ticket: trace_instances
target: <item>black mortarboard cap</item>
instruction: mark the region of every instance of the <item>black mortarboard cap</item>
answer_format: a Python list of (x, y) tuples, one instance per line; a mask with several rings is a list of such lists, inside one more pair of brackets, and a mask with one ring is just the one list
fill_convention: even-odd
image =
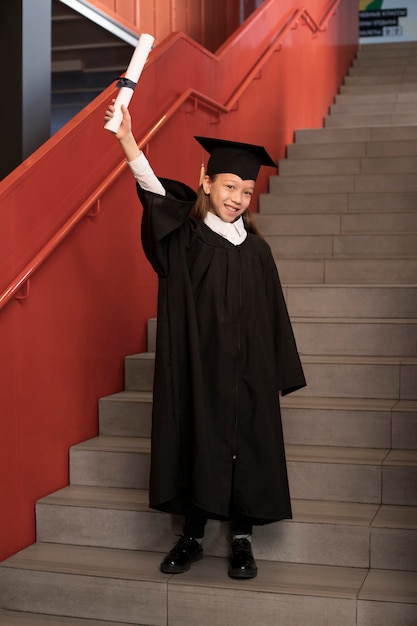
[(244, 180), (256, 180), (261, 165), (277, 167), (276, 163), (272, 159), (267, 152), (264, 147), (256, 145), (219, 139), (195, 136), (195, 138), (200, 144), (210, 155), (207, 166), (207, 174), (212, 175), (222, 173), (232, 173), (237, 175)]

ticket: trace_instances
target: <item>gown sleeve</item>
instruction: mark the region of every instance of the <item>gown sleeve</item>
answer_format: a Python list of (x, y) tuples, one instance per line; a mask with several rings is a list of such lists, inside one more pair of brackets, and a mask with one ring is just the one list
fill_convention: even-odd
[(147, 257), (157, 274), (161, 276), (166, 275), (168, 271), (168, 255), (170, 235), (186, 223), (190, 213), (197, 199), (197, 194), (189, 187), (181, 182), (168, 179), (159, 179), (166, 191), (166, 196), (143, 190), (137, 182), (137, 192), (143, 208), (143, 213), (141, 225), (141, 233), (143, 249)]
[(275, 352), (277, 361), (278, 387), (281, 391), (283, 396), (291, 393), (306, 386), (306, 382), (295, 339), (275, 262), (271, 254), (267, 265), (266, 274), (269, 307), (274, 329)]

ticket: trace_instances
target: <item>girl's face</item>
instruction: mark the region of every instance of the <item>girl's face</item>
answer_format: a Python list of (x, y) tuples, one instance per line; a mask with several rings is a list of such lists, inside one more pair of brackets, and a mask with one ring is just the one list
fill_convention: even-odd
[(216, 175), (214, 181), (207, 175), (203, 181), (203, 188), (206, 194), (210, 194), (210, 212), (216, 215), (226, 222), (234, 222), (249, 207), (250, 201), (254, 191), (255, 181), (251, 180), (242, 180), (238, 175), (226, 173)]

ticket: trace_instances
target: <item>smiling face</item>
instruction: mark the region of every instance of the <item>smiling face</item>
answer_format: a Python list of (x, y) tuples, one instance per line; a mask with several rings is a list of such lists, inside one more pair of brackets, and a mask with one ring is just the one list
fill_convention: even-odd
[(255, 184), (255, 180), (243, 180), (235, 174), (226, 173), (224, 174), (218, 174), (212, 179), (208, 176), (204, 177), (203, 186), (204, 192), (210, 195), (210, 212), (216, 215), (226, 222), (232, 222), (242, 215), (249, 206), (251, 198), (253, 194)]

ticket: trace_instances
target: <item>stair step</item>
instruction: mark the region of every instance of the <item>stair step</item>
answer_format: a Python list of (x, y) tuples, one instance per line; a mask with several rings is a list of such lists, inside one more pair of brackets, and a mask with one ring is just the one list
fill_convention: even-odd
[(414, 113), (416, 104), (413, 100), (412, 102), (389, 103), (385, 102), (373, 103), (352, 102), (340, 103), (340, 102), (331, 106), (329, 112), (331, 116), (346, 115), (368, 115), (391, 114), (393, 115), (407, 113)]
[(147, 489), (149, 482), (150, 452), (150, 438), (112, 437), (100, 436), (80, 443), (70, 448), (70, 484)]
[(399, 92), (397, 93), (375, 94), (337, 94), (334, 100), (336, 104), (361, 103), (372, 103), (376, 104), (379, 103), (383, 104), (390, 103), (417, 103), (417, 92)]
[(287, 444), (335, 446), (350, 447), (371, 447), (407, 449), (417, 449), (417, 402), (374, 399), (296, 397), (295, 399), (281, 400), (284, 437)]
[(344, 285), (287, 285), (284, 289), (285, 296), (290, 316), (330, 318), (346, 316), (372, 318), (414, 318), (416, 313), (416, 299), (415, 286), (403, 286), (398, 284), (386, 285)]
[(403, 71), (417, 63), (417, 58), (408, 54), (400, 56), (397, 55), (392, 57), (385, 55), (382, 58), (374, 55), (367, 55), (360, 52), (355, 60), (351, 69), (357, 70), (361, 69), (377, 73), (375, 74), (383, 73), (384, 75), (386, 69), (390, 74), (393, 69), (397, 68)]
[(392, 84), (388, 83), (384, 84), (356, 84), (352, 78), (349, 84), (340, 85), (339, 94), (353, 94), (357, 95), (374, 94), (386, 94), (409, 93), (416, 93), (416, 85), (413, 83), (404, 82), (400, 84)]
[(0, 609), (0, 624), (3, 626), (129, 626), (125, 623), (119, 622), (100, 621), (88, 619), (82, 619), (35, 613), (24, 613), (20, 611), (4, 611)]
[[(280, 620), (288, 626), (304, 624), (311, 626), (357, 626), (357, 609), (359, 606), (365, 616), (370, 612), (391, 611), (393, 605), (402, 617), (414, 615), (416, 599), (416, 573), (390, 571), (389, 580), (384, 571), (353, 568), (262, 561), (258, 559), (258, 578), (241, 582), (227, 578), (227, 560), (208, 556), (193, 566), (192, 571), (177, 577), (168, 577), (158, 571), (162, 554), (157, 554), (95, 548), (38, 544), (29, 548), (5, 562), (0, 569), (0, 603), (7, 608), (61, 615), (72, 613), (79, 617), (108, 620), (121, 619), (126, 623), (183, 626), (185, 614), (188, 623), (211, 626), (215, 623), (241, 626), (243, 614), (247, 623), (258, 623), (264, 626), (275, 626), (278, 605)], [(16, 594), (16, 588), (25, 588), (26, 594)], [(50, 593), (41, 593), (46, 583)]]
[(365, 319), (321, 318), (300, 318), (294, 317), (292, 321), (293, 328), (299, 351), (304, 355), (343, 355), (417, 357), (417, 320)]
[(401, 41), (397, 42), (384, 43), (378, 43), (370, 45), (368, 44), (360, 44), (357, 55), (360, 58), (382, 58), (389, 57), (391, 58), (405, 56), (413, 57), (416, 53), (416, 45), (414, 41)]
[[(285, 442), (306, 445), (326, 445), (361, 447), (391, 447), (391, 440), (394, 448), (417, 449), (417, 401), (401, 401), (386, 399), (371, 399), (303, 397), (295, 396), (282, 398), (281, 403)], [(107, 436), (148, 437), (151, 431), (151, 394), (144, 394), (140, 392), (122, 392), (102, 399), (100, 406), (100, 434)], [(144, 402), (146, 402), (146, 414), (142, 415)], [(144, 395), (148, 396), (147, 400), (143, 400)]]
[(279, 194), (303, 193), (307, 194), (340, 193), (368, 192), (372, 193), (379, 192), (382, 196), (382, 192), (415, 192), (417, 189), (417, 179), (415, 175), (411, 174), (357, 174), (355, 175), (328, 175), (312, 176), (306, 175), (301, 177), (289, 175), (281, 177), (275, 176), (270, 176), (270, 189), (272, 193)]
[(295, 132), (295, 139), (296, 143), (318, 143), (365, 142), (373, 141), (377, 142), (382, 141), (415, 141), (417, 138), (417, 127), (413, 125), (409, 126), (385, 127), (346, 128), (340, 129), (323, 128), (325, 129), (303, 129)]
[(365, 252), (367, 259), (383, 258), (387, 261), (392, 258), (397, 259), (409, 259), (417, 256), (417, 234), (396, 233), (388, 234), (367, 234), (357, 233), (355, 234), (327, 235), (267, 235), (266, 239), (270, 246), (273, 256), (277, 259), (309, 259), (346, 258), (350, 260), (354, 260), (359, 257), (363, 257)]
[[(303, 446), (291, 444), (286, 446), (290, 487), (293, 497), (297, 499), (332, 500), (366, 503), (381, 503), (381, 469), (384, 464), (384, 503), (413, 505), (417, 504), (415, 495), (411, 486), (411, 481), (416, 479), (416, 461), (417, 452), (412, 450), (400, 450), (390, 452), (386, 449), (376, 449), (312, 446)], [(139, 438), (124, 438), (100, 436), (72, 447), (70, 453), (70, 469), (71, 485), (85, 485), (103, 487), (146, 489), (149, 481), (150, 448)], [(401, 486), (394, 486), (397, 474), (401, 480)]]
[(272, 193), (260, 195), (260, 215), (266, 214), (289, 213), (322, 213), (326, 212), (333, 213), (348, 212), (352, 213), (379, 212), (385, 211), (392, 212), (414, 211), (417, 203), (417, 192), (386, 192), (382, 194), (378, 192), (362, 193), (355, 192), (351, 193), (317, 193), (310, 195), (303, 193), (296, 193), (292, 192), (276, 194)]
[[(159, 572), (160, 555), (136, 552), (37, 543), (0, 565), (0, 606), (7, 609), (99, 620), (136, 624), (167, 624), (167, 577)], [(24, 589), (25, 594), (15, 592)]]
[(330, 143), (292, 144), (287, 147), (287, 157), (292, 160), (301, 159), (308, 159), (353, 158), (364, 157), (415, 156), (417, 153), (417, 141), (398, 140), (389, 142), (385, 141), (371, 142), (361, 141), (345, 143)]
[(392, 126), (399, 125), (404, 126), (412, 124), (417, 124), (417, 112), (403, 112), (401, 113), (379, 113), (332, 115), (326, 117), (324, 123), (325, 127), (368, 127), (372, 125), (379, 126), (383, 125)]
[[(308, 388), (297, 391), (298, 395), (333, 397), (374, 398), (416, 400), (415, 377), (417, 373), (417, 359), (410, 357), (335, 356), (318, 356), (302, 355), (303, 366), (307, 373)], [(142, 390), (151, 391), (153, 385), (154, 353), (143, 353), (129, 356), (125, 359), (125, 388), (129, 391)]]
[(293, 175), (303, 176), (314, 175), (361, 174), (403, 174), (412, 173), (417, 170), (417, 157), (409, 155), (408, 156), (372, 157), (350, 158), (327, 158), (323, 157), (316, 160), (306, 159), (281, 159), (279, 162), (279, 172), (280, 176)]
[[(358, 605), (357, 626), (376, 626), (400, 624), (404, 626), (413, 626), (417, 620), (417, 607), (415, 603), (415, 597), (417, 586), (417, 577), (415, 573), (397, 571), (391, 570), (370, 570), (358, 597)], [(384, 596), (387, 592), (390, 598), (389, 602), (384, 602)]]
[(374, 85), (383, 86), (387, 85), (394, 86), (397, 88), (402, 85), (406, 84), (416, 90), (417, 86), (417, 80), (414, 72), (403, 72), (399, 71), (393, 75), (387, 74), (377, 75), (379, 74), (374, 74), (361, 76), (359, 75), (347, 75), (344, 80), (344, 85), (349, 86), (351, 85), (356, 86), (361, 86)]
[(99, 434), (106, 436), (122, 437), (125, 436), (146, 437), (150, 436), (151, 428), (152, 392), (124, 391), (99, 399)]
[(417, 374), (417, 359), (408, 357), (389, 357), (343, 356), (309, 356), (301, 355), (303, 365), (308, 383), (308, 387), (297, 392), (299, 396), (319, 397), (385, 399), (416, 400), (415, 382)]
[[(181, 532), (182, 519), (147, 509), (147, 491), (80, 487), (69, 487), (38, 502), (38, 541), (128, 549), (158, 551), (172, 543), (174, 534)], [(378, 509), (378, 505), (293, 500), (293, 511), (294, 519), (256, 529), (256, 554), (260, 559), (358, 567), (369, 567), (369, 529)], [(228, 522), (209, 521), (204, 541), (205, 554), (212, 556), (228, 557)], [(405, 523), (411, 519), (406, 506), (404, 525), (408, 532), (413, 529)], [(397, 514), (398, 532), (402, 532), (399, 514)], [(327, 549), (323, 551), (323, 546), (327, 541)], [(107, 532), (110, 526), (113, 533)]]
[(389, 76), (394, 77), (397, 81), (400, 77), (403, 79), (410, 77), (412, 83), (415, 78), (417, 67), (417, 57), (411, 57), (407, 59), (403, 58), (402, 62), (392, 63), (383, 63), (377, 64), (369, 62), (365, 63), (360, 62), (355, 64), (349, 69), (348, 76), (353, 77), (371, 76), (376, 77), (383, 76), (384, 78)]
[(406, 212), (397, 212), (349, 213), (335, 211), (331, 213), (286, 213), (273, 215), (260, 213), (256, 217), (256, 223), (265, 237), (276, 235), (315, 235), (320, 236), (344, 234), (363, 234), (402, 233), (417, 232), (417, 212), (410, 211)]
[(282, 284), (306, 284), (310, 283), (337, 284), (391, 284), (396, 282), (403, 285), (417, 283), (417, 271), (415, 259), (369, 259), (365, 258), (349, 259), (322, 259), (301, 258), (297, 259), (279, 259), (277, 263)]
[[(417, 507), (402, 507), (382, 505), (378, 511), (372, 523), (370, 558), (371, 562), (371, 567), (379, 569), (389, 569), (417, 571), (417, 550), (409, 549), (417, 544)], [(399, 528), (402, 532), (397, 532)]]
[[(417, 566), (415, 554), (405, 552), (405, 545), (412, 545), (417, 536), (417, 507), (407, 507), (307, 500), (293, 500), (293, 520), (287, 520), (280, 523), (257, 528), (254, 539), (257, 557), (266, 560), (355, 567), (369, 567), (369, 559), (381, 564), (374, 567), (386, 567), (391, 560), (393, 569), (416, 570)], [(160, 551), (161, 547), (170, 545), (174, 534), (181, 532), (181, 519), (148, 509), (147, 491), (141, 490), (71, 486), (40, 500), (37, 505), (37, 540), (43, 542), (135, 550)], [(212, 556), (228, 557), (228, 526), (227, 522), (209, 521), (204, 541), (205, 554)], [(392, 540), (381, 550), (384, 536), (391, 536)], [(372, 544), (375, 550), (375, 556), (370, 552)]]

